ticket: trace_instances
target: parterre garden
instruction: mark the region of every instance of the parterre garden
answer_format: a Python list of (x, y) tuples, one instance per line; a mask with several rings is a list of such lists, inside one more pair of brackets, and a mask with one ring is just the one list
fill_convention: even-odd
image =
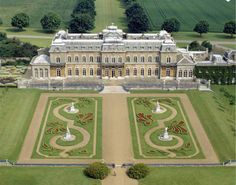
[[(165, 97), (145, 97), (140, 97), (138, 98), (128, 98), (128, 102), (133, 145), (135, 158), (202, 158), (203, 156), (193, 134), (191, 130), (191, 126), (188, 119), (183, 110), (180, 99), (176, 97), (172, 98)], [(174, 139), (170, 141), (161, 141), (159, 138), (160, 135), (164, 133), (164, 128), (168, 126), (168, 132)], [(157, 100), (159, 102), (162, 108), (167, 111), (158, 114), (154, 112)]]
[[(78, 97), (64, 98), (50, 97), (48, 101), (47, 108), (45, 109), (44, 118), (41, 124), (41, 129), (38, 136), (38, 140), (33, 153), (33, 158), (97, 158), (101, 158), (101, 131), (102, 127), (101, 108), (102, 99), (97, 97), (96, 98), (88, 97)], [(67, 131), (67, 125), (72, 135), (76, 137), (73, 141), (65, 141), (63, 138)], [(74, 107), (80, 111), (74, 113), (70, 113), (66, 111), (70, 106), (73, 101), (75, 103)]]

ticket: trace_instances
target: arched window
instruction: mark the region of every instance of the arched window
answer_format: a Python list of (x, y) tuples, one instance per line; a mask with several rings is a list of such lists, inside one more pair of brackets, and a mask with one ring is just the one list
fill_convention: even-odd
[(90, 56), (90, 62), (93, 62), (93, 58), (94, 57)]
[(189, 72), (189, 77), (192, 77), (193, 75), (193, 71), (191, 69)]
[(144, 68), (141, 68), (141, 76), (144, 76)]
[(75, 62), (79, 62), (79, 57), (77, 55), (75, 58)]
[(47, 79), (49, 75), (48, 70), (49, 69), (45, 69), (45, 76)]
[(100, 60), (100, 56), (97, 56), (97, 62), (100, 62), (101, 58)]
[(101, 69), (99, 68), (97, 68), (97, 76), (101, 76)]
[(127, 56), (126, 58), (126, 62), (130, 62), (130, 56)]
[(179, 72), (178, 77), (182, 77), (182, 70), (179, 70)]
[(60, 77), (61, 75), (61, 70), (62, 69), (58, 68), (57, 67), (56, 72), (57, 77)]
[(141, 60), (141, 62), (145, 62), (145, 59), (142, 55)]
[(134, 62), (137, 62), (137, 56), (134, 56)]
[(159, 70), (157, 67), (155, 70), (155, 76), (158, 76)]
[(38, 76), (38, 69), (34, 69), (36, 79), (37, 77), (38, 79), (39, 74)]
[(79, 76), (79, 68), (76, 68), (75, 71), (75, 75), (78, 76)]
[(105, 59), (106, 64), (107, 63), (109, 62), (109, 58), (107, 56)]
[(92, 68), (90, 68), (90, 76), (93, 76), (93, 72), (94, 73)]
[(119, 63), (123, 62), (122, 61), (122, 57), (119, 57), (118, 60)]
[(114, 57), (112, 59), (112, 63), (116, 63), (114, 62), (116, 61)]
[(130, 72), (129, 68), (126, 68), (126, 76), (130, 76)]
[(151, 68), (149, 68), (148, 71), (148, 76), (151, 76)]
[(68, 68), (68, 76), (72, 76), (72, 69), (70, 68)]
[(170, 63), (171, 62), (171, 58), (169, 57), (167, 57), (167, 63)]
[(68, 62), (71, 62), (71, 58), (72, 57), (68, 56)]
[(44, 75), (43, 74), (43, 69), (40, 69), (40, 76), (42, 79)]
[(82, 73), (83, 76), (86, 76), (86, 68), (83, 68)]
[(187, 77), (187, 70), (184, 70), (184, 77)]
[(137, 76), (137, 68), (134, 68), (133, 72), (133, 76)]
[(160, 61), (160, 57), (158, 56), (156, 56), (156, 62), (159, 62)]
[(166, 68), (166, 77), (170, 77), (170, 69), (168, 68)]
[(82, 58), (82, 62), (86, 62), (86, 57), (84, 55)]
[(148, 62), (152, 62), (152, 57), (150, 55), (148, 58)]
[(60, 58), (58, 56), (56, 59), (57, 64), (58, 63), (60, 63)]
[(122, 74), (122, 69), (118, 69), (118, 76), (120, 76), (121, 78)]

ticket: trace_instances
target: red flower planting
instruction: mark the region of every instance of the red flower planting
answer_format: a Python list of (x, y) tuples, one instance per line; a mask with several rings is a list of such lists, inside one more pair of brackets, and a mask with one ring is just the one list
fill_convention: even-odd
[(176, 134), (187, 134), (187, 130), (184, 126), (184, 122), (182, 121), (181, 120), (178, 124), (176, 121), (172, 123), (168, 130), (168, 131), (172, 132)]
[(137, 121), (144, 124), (145, 125), (151, 125), (153, 121), (152, 116), (153, 115), (146, 115), (143, 113), (139, 113), (135, 116), (137, 117)]

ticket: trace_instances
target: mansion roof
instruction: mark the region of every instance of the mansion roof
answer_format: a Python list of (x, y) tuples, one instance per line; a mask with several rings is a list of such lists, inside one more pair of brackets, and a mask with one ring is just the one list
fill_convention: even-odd
[(158, 34), (157, 33), (137, 34), (124, 33), (122, 30), (117, 28), (117, 26), (113, 25), (109, 26), (100, 33), (94, 34), (95, 33), (90, 34), (86, 34), (82, 33), (74, 34), (62, 30), (57, 33), (54, 38), (51, 45), (50, 52), (56, 52), (79, 51), (101, 51), (105, 52), (116, 51), (116, 52), (133, 51), (176, 51), (176, 45), (173, 39), (170, 34), (163, 30)]

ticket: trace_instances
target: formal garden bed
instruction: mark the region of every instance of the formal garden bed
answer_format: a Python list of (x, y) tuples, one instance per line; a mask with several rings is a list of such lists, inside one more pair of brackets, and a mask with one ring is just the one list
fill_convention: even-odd
[[(31, 158), (101, 158), (101, 126), (102, 122), (101, 113), (102, 99), (98, 97), (95, 98), (91, 97), (71, 97), (65, 98), (53, 97), (49, 97), (47, 105), (45, 111), (37, 141), (35, 145), (33, 153)], [(68, 140), (68, 141), (64, 139), (69, 129), (70, 134), (75, 138), (72, 141)], [(70, 108), (73, 101), (74, 107), (79, 111), (71, 113), (65, 110)]]
[[(129, 97), (128, 100), (129, 111), (131, 128), (132, 138), (135, 158), (175, 158), (192, 158), (196, 159), (204, 158), (198, 143), (192, 130), (191, 125), (182, 105), (180, 97), (133, 97)], [(172, 141), (162, 141), (159, 137), (164, 134), (164, 131), (167, 126), (168, 134), (172, 137)], [(155, 110), (158, 102), (162, 110), (166, 110), (162, 113), (156, 113)]]

